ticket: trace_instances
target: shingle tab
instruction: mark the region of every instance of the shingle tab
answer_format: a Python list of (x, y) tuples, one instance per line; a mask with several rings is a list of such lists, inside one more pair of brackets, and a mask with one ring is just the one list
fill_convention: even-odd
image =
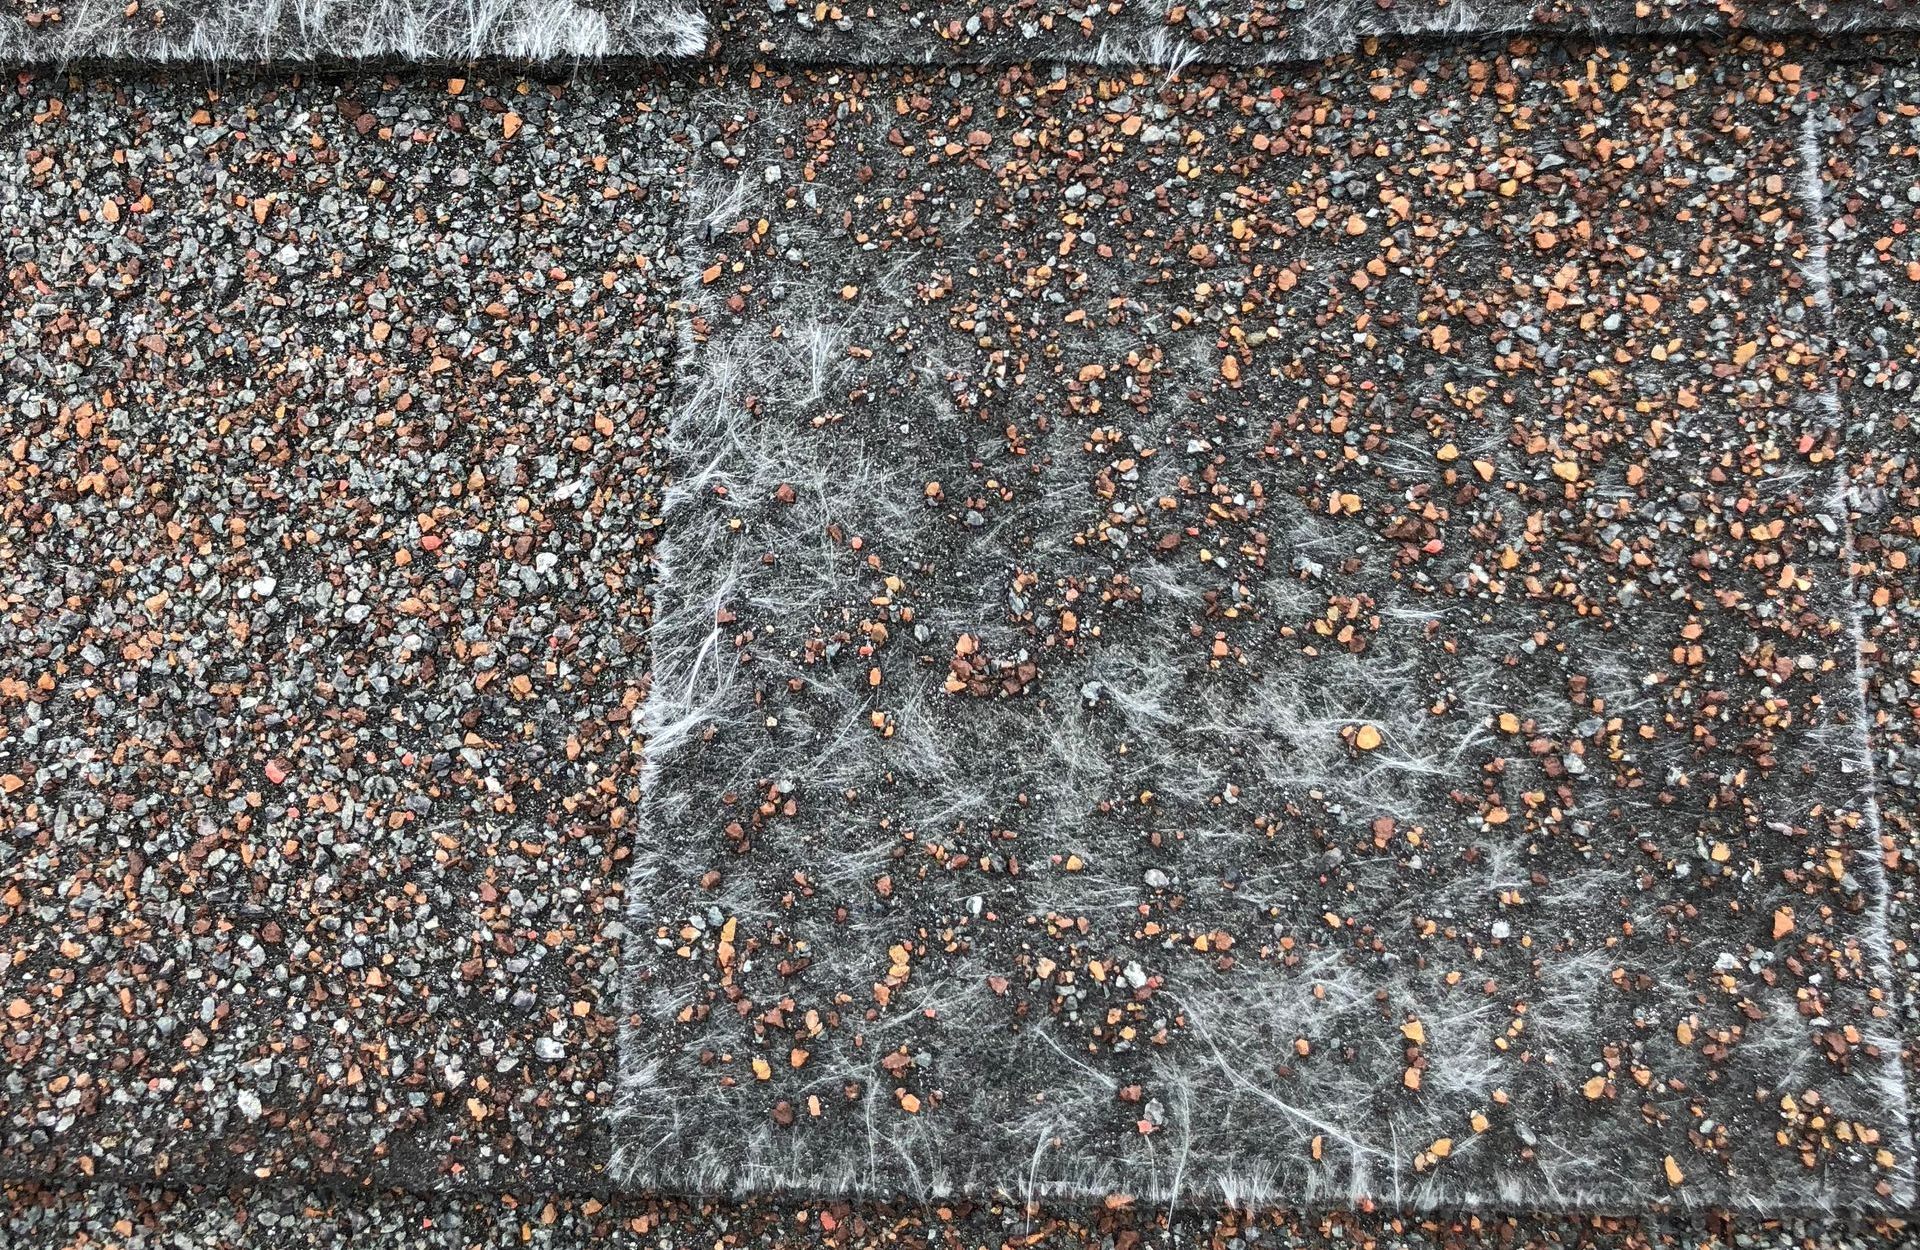
[(10, 958), (0, 976), (0, 1163), (10, 1172), (180, 1179), (351, 1177), (417, 1184), (582, 1182), (602, 1155), (611, 1070), (620, 886), (637, 766), (630, 717), (646, 682), (644, 590), (660, 470), (654, 437), (672, 349), (669, 236), (680, 150), (655, 82), (518, 92), (512, 84), (355, 76), (312, 82), (37, 84), (0, 104), (7, 286), (0, 300), (0, 566), (0, 929)]
[(1297, 70), (1163, 74), (1033, 69), (772, 76), (708, 97), (689, 239), (694, 341), (679, 391), (651, 697), (646, 821), (679, 836), (638, 848), (627, 959), (633, 984), (616, 1167), (634, 1185), (1286, 1202), (1885, 1209), (1907, 1198), (1905, 1109), (1876, 818), (1862, 720), (1842, 462), (1806, 166), (1809, 94), (1801, 65), (1775, 52), (1546, 47), (1528, 53), (1414, 52)]
[(1370, 39), (1410, 40), (1444, 44), (1508, 34), (1555, 37), (1668, 35), (1696, 38), (1715, 33), (1823, 33), (1843, 42), (1869, 32), (1910, 31), (1920, 24), (1920, 7), (1909, 0), (1190, 0), (1117, 0), (1107, 3), (1060, 0), (936, 0), (932, 3), (877, 3), (855, 0), (718, 0), (712, 7), (717, 55), (737, 63), (767, 58), (828, 64), (999, 63), (1060, 59), (1125, 67), (1136, 65), (1243, 64), (1308, 60), (1360, 50)]
[(1920, 440), (1912, 399), (1920, 349), (1920, 250), (1914, 236), (1920, 209), (1920, 80), (1912, 65), (1888, 62), (1833, 66), (1817, 118), (1832, 322), (1841, 355), (1835, 378), (1835, 404), (1848, 422), (1849, 493), (1856, 587), (1878, 807), (1882, 817), (1880, 854), (1900, 885), (1892, 909), (1901, 1008), (1909, 1040), (1906, 1061), (1912, 1074), (1916, 1005), (1920, 1003), (1920, 962), (1914, 954), (1916, 915), (1911, 905), (1916, 848), (1920, 848), (1920, 613)]

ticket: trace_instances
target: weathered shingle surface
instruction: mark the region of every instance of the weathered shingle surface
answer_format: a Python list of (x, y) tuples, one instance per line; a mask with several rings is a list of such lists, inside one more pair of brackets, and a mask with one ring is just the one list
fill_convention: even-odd
[(1881, 855), (1897, 886), (1889, 909), (1911, 1081), (1920, 1013), (1920, 930), (1912, 889), (1920, 840), (1920, 574), (1920, 446), (1912, 400), (1920, 357), (1920, 251), (1914, 236), (1920, 217), (1920, 77), (1910, 63), (1870, 63), (1837, 67), (1828, 81), (1819, 128), (1836, 348), (1837, 399), (1850, 426), (1849, 507), (1853, 516), (1854, 570), (1875, 794), (1882, 818)]
[(299, 1247), (352, 1250), (371, 1245), (399, 1250), (609, 1247), (759, 1247), (974, 1246), (1129, 1250), (1152, 1245), (1234, 1247), (1371, 1247), (1375, 1250), (1467, 1250), (1525, 1245), (1603, 1250), (1675, 1250), (1711, 1243), (1796, 1250), (1846, 1250), (1887, 1244), (1899, 1229), (1801, 1221), (1639, 1216), (1517, 1217), (1492, 1213), (1411, 1217), (1398, 1214), (1245, 1212), (1130, 1208), (1028, 1209), (1013, 1203), (790, 1203), (691, 1200), (660, 1196), (433, 1196), (258, 1186), (247, 1189), (19, 1186), (9, 1189), (0, 1234), (21, 1246), (194, 1247), (199, 1250)]
[(654, 425), (671, 351), (669, 239), (679, 148), (652, 82), (518, 93), (415, 78), (68, 86), (55, 77), (6, 98), (7, 265), (0, 557), (11, 573), (0, 606), (6, 970), (0, 1157), (10, 1170), (114, 1175), (560, 1178), (591, 1165), (610, 1091), (619, 896), (638, 775), (631, 715), (646, 682), (645, 587), (660, 468)]
[(649, 1184), (923, 1192), (1196, 1193), (1230, 1200), (1615, 1207), (1657, 1200), (1798, 1209), (1905, 1202), (1905, 1104), (1849, 571), (1843, 422), (1833, 409), (1811, 106), (1800, 64), (1762, 52), (1548, 47), (1538, 53), (1401, 55), (1276, 74), (1113, 75), (1073, 70), (801, 76), (699, 101), (712, 137), (692, 175), (698, 331), (679, 396), (648, 734), (655, 774), (642, 824), (684, 836), (638, 847), (622, 1174)]
[(1842, 41), (1867, 31), (1908, 31), (1920, 22), (1920, 8), (1905, 0), (1434, 0), (1119, 0), (1112, 2), (938, 0), (934, 3), (827, 3), (822, 0), (716, 0), (711, 9), (717, 46), (729, 59), (790, 58), (830, 63), (1013, 62), (1059, 58), (1120, 66), (1143, 63), (1172, 67), (1197, 62), (1237, 64), (1305, 60), (1360, 50), (1368, 40), (1389, 39), (1459, 43), (1507, 33), (1576, 36), (1599, 32), (1617, 35), (1820, 32)]
[(1839, 41), (1920, 27), (1920, 8), (1910, 0), (1113, 0), (1048, 0), (831, 3), (819, 0), (498, 0), (456, 5), (433, 0), (165, 0), (128, 4), (113, 0), (14, 0), (0, 15), (0, 60), (37, 62), (104, 61), (233, 63), (323, 60), (459, 61), (482, 57), (542, 63), (697, 56), (704, 51), (737, 64), (771, 58), (827, 63), (1091, 61), (1114, 66), (1302, 61), (1355, 51), (1379, 39), (1454, 42), (1511, 34), (1553, 37), (1818, 33)]

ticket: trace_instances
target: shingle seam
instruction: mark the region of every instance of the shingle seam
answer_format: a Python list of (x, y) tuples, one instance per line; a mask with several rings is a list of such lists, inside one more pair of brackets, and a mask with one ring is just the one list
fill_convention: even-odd
[[(1854, 662), (1851, 715), (1855, 724), (1852, 746), (1858, 757), (1843, 763), (1843, 768), (1864, 773), (1861, 791), (1865, 844), (1855, 854), (1871, 896), (1866, 932), (1876, 981), (1887, 988), (1897, 1002), (1902, 996), (1894, 973), (1889, 915), (1892, 887), (1882, 857), (1884, 827), (1879, 795), (1879, 777), (1870, 739), (1872, 718), (1868, 695), (1871, 675), (1847, 468), (1843, 459), (1835, 458), (1826, 509), (1839, 528), (1840, 556), (1845, 573), (1845, 624)], [(1803, 271), (1809, 282), (1814, 313), (1827, 341), (1823, 386), (1817, 402), (1837, 430), (1848, 425), (1833, 358), (1842, 332), (1834, 315), (1829, 257), (1833, 223), (1822, 173), (1826, 160), (1820, 120), (1824, 110), (1824, 90), (1807, 101), (1798, 138), (1799, 166), (1796, 188), (1807, 218), (1809, 244)], [(1914, 1128), (1904, 1062), (1885, 1065), (1889, 1107), (1907, 1150), (1907, 1165), (1895, 1197), (1900, 1206), (1911, 1206), (1915, 1199), (1913, 1164)], [(1892, 1035), (1879, 1040), (1896, 1057), (1903, 1047), (1895, 1024)], [(1810, 79), (1824, 85), (1831, 67), (1823, 64)]]

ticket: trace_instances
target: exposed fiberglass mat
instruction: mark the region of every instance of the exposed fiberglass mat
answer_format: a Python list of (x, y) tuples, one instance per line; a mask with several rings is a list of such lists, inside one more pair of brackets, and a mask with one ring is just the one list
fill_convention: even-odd
[(1423, 54), (1297, 69), (1185, 76), (1047, 69), (744, 76), (703, 95), (685, 239), (691, 289), (645, 723), (649, 757), (625, 955), (629, 984), (614, 1171), (638, 1186), (1345, 1203), (1888, 1209), (1912, 1198), (1876, 810), (1865, 757), (1840, 408), (1828, 366), (1830, 220), (1800, 66), (1775, 54), (1545, 47), (1530, 55)]
[(158, 62), (296, 62), (308, 60), (394, 59), (408, 62), (502, 58), (536, 61), (574, 61), (606, 57), (666, 57), (698, 54), (706, 44), (706, 21), (696, 0), (481, 0), (457, 5), (440, 0), (80, 0), (16, 0), (0, 18), (0, 61), (53, 62), (110, 59)]

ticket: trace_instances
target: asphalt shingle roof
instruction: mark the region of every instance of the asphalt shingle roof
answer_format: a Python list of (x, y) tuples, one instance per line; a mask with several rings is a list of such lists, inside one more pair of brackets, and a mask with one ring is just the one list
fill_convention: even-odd
[[(386, 67), (18, 71), (0, 111), (5, 330), (0, 331), (0, 917), (0, 1146), (13, 1244), (242, 1244), (285, 1236), (440, 1245), (616, 1236), (665, 1244), (922, 1239), (1255, 1243), (1217, 1203), (1370, 1212), (1266, 1218), (1266, 1241), (1697, 1240), (1727, 1206), (1765, 1243), (1887, 1238), (1913, 1201), (1912, 1073), (1920, 479), (1911, 411), (1920, 96), (1899, 34), (1912, 7), (1814, 6), (1126, 8), (597, 10), (603, 43), (514, 43), (512, 14), (342, 26), (346, 14), (21, 12), (0, 18), (5, 57), (386, 59)], [(703, 61), (527, 73), (472, 55), (629, 59), (702, 52)]]

